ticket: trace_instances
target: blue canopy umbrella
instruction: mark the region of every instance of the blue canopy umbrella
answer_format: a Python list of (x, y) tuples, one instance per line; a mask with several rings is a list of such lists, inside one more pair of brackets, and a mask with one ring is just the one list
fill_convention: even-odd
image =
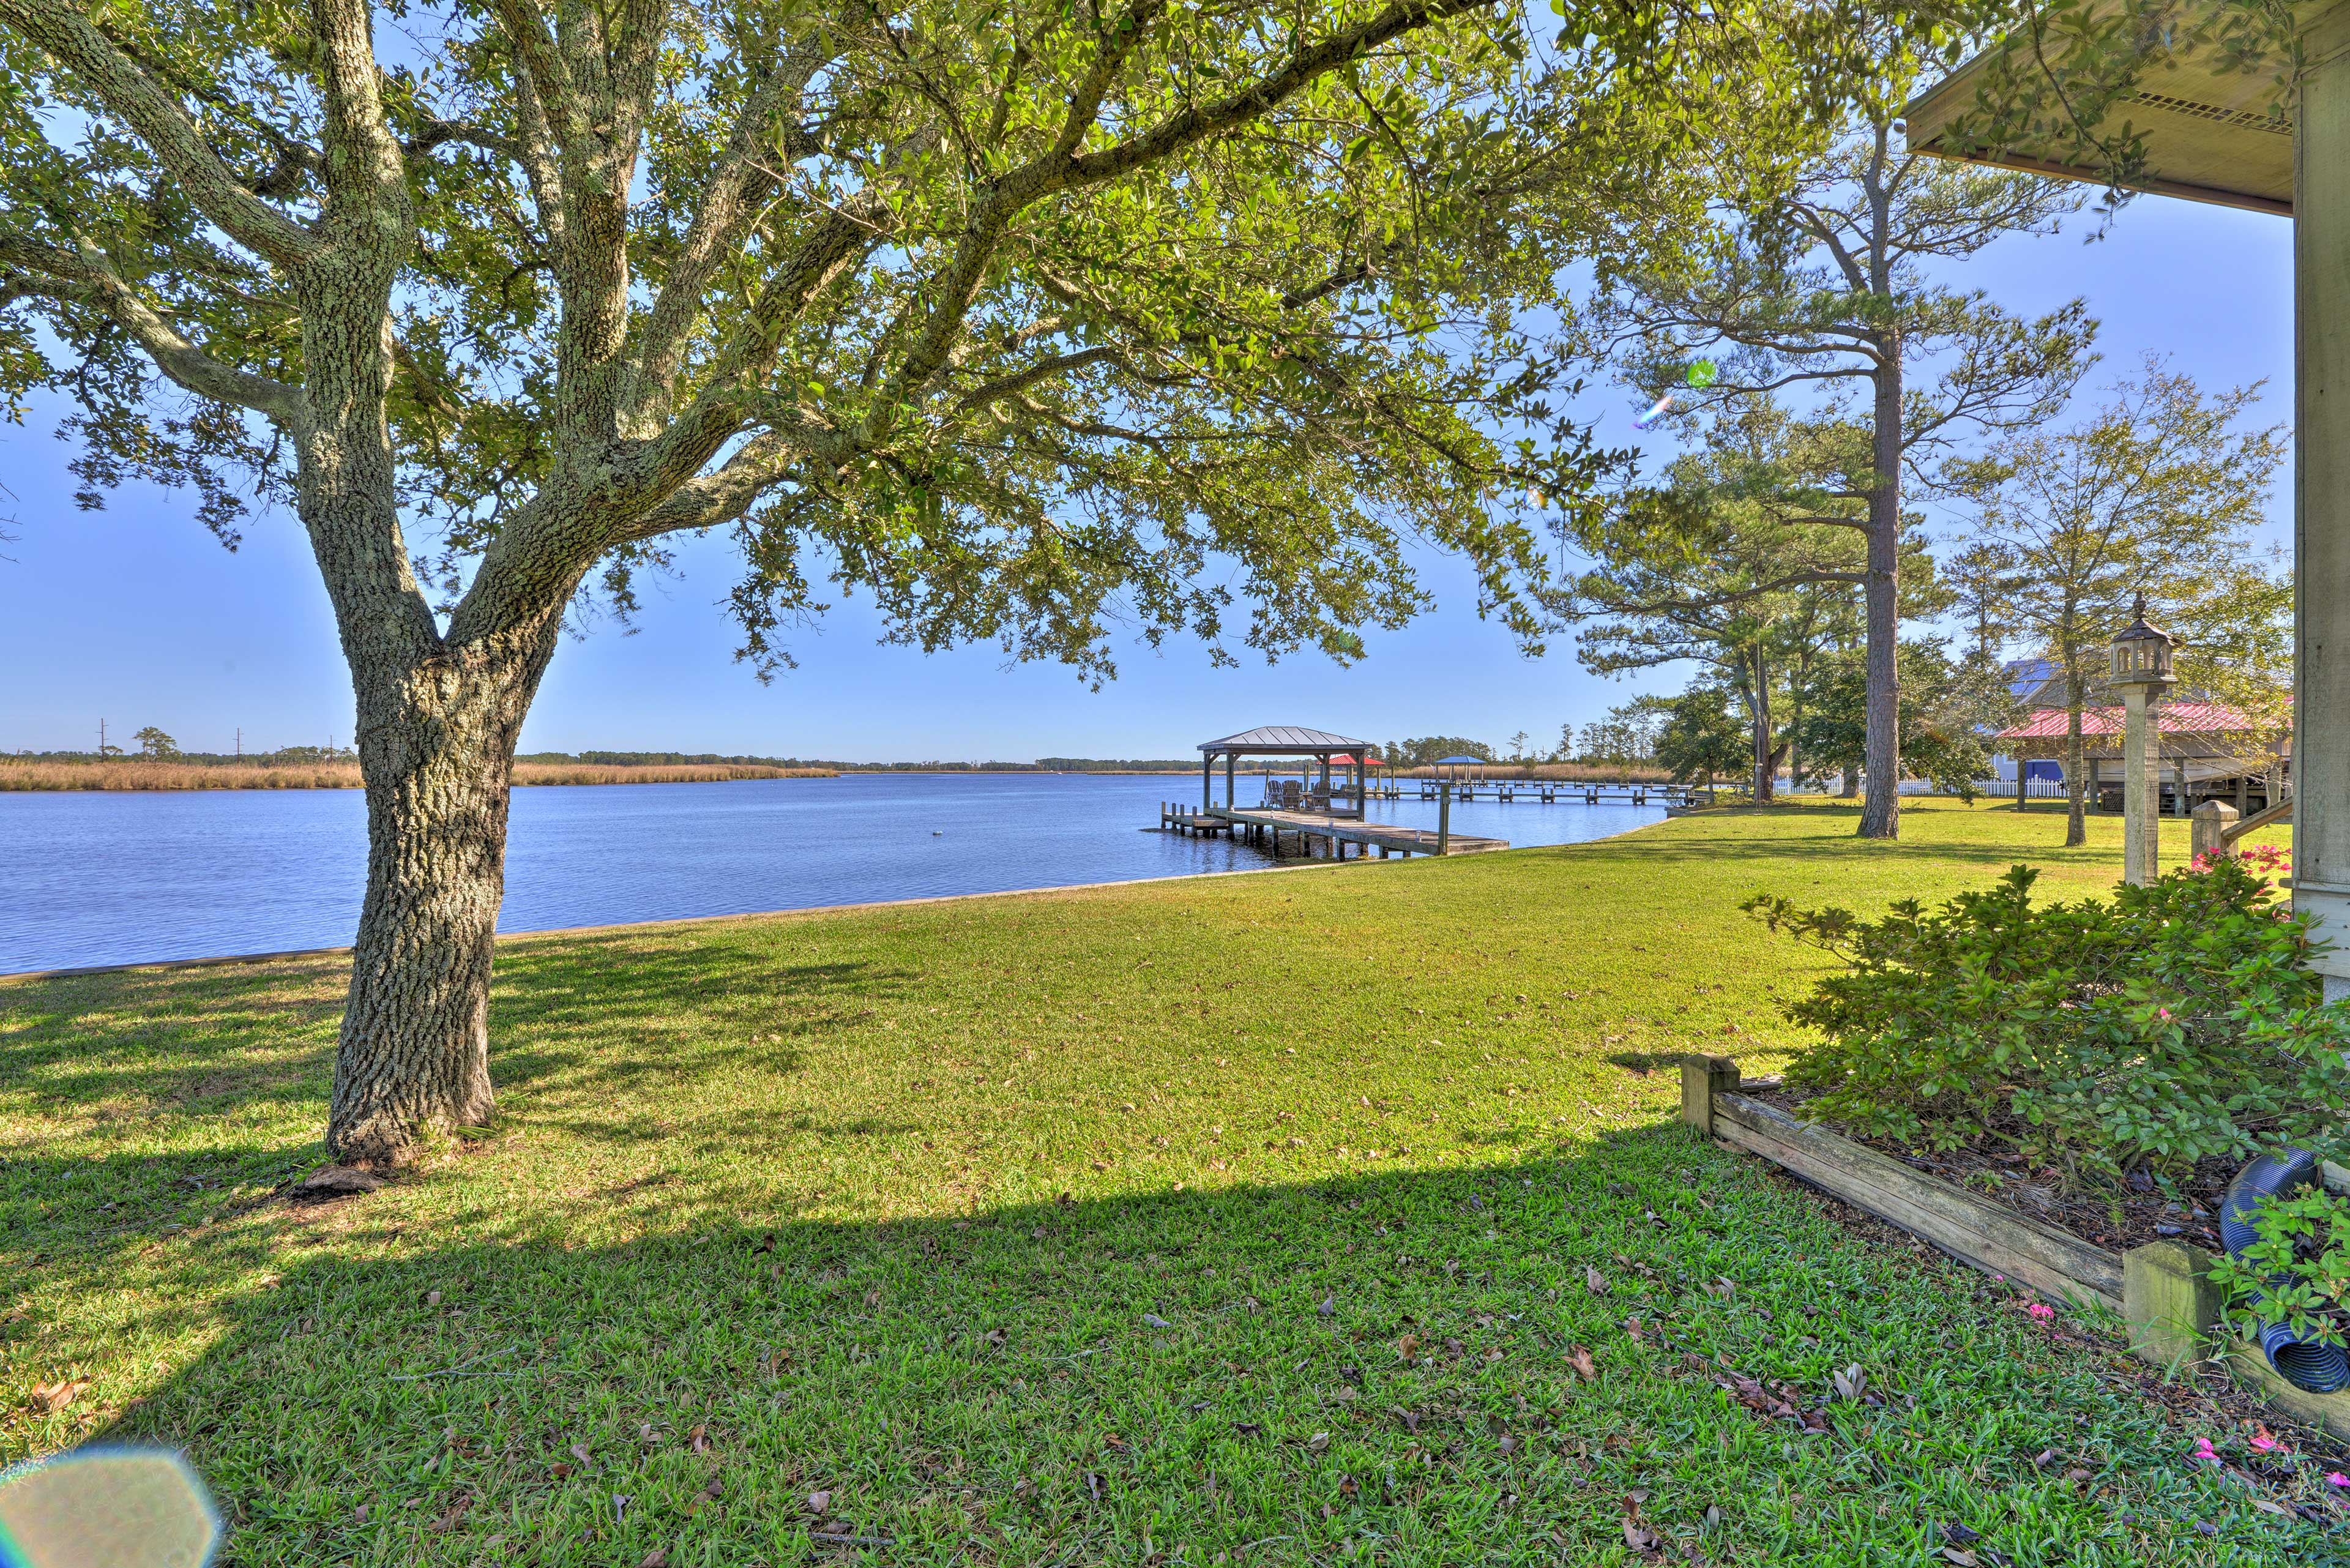
[(1468, 755), (1455, 755), (1438, 759), (1433, 765), (1441, 768), (1472, 767), (1481, 769), (1488, 764), (1488, 759)]
[[(1442, 781), (1445, 787), (1440, 790), (1439, 838), (1438, 853), (1441, 855), (1449, 853), (1450, 777)], [(1455, 755), (1438, 759), (1433, 765), (1441, 768), (1455, 768), (1462, 766), (1482, 767), (1487, 764), (1487, 759), (1465, 755)]]

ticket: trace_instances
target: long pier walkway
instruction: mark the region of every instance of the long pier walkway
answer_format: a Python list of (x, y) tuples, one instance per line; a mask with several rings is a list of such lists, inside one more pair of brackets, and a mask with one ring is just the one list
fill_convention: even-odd
[[(1544, 804), (1649, 804), (1651, 796), (1665, 805), (1689, 805), (1707, 793), (1698, 786), (1638, 783), (1613, 784), (1580, 781), (1488, 780), (1480, 782), (1461, 781), (1452, 784), (1451, 799), (1468, 804), (1481, 800), (1506, 804), (1521, 800)], [(1367, 791), (1373, 799), (1439, 800), (1440, 789), (1437, 781), (1417, 779), (1375, 784)]]
[[(1300, 853), (1340, 859), (1367, 857), (1375, 849), (1379, 857), (1439, 854), (1440, 835), (1433, 830), (1274, 808), (1238, 808), (1212, 805), (1202, 808), (1162, 806), (1160, 826), (1165, 830), (1204, 834), (1231, 833), (1280, 855), (1284, 838), (1295, 838)], [(1444, 853), (1455, 855), (1508, 849), (1508, 840), (1454, 832), (1446, 836)]]

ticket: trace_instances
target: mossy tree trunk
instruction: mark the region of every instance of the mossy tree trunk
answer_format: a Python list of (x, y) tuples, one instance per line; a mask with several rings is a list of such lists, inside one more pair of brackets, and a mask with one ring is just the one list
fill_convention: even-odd
[(1898, 334), (1878, 334), (1878, 370), (1873, 379), (1873, 483), (1867, 497), (1866, 555), (1864, 596), (1866, 676), (1865, 761), (1866, 792), (1857, 832), (1861, 837), (1887, 839), (1898, 837), (1900, 761), (1898, 648), (1899, 619), (1898, 567), (1901, 531), (1899, 473), (1903, 452), (1901, 341)]
[(422, 659), (383, 668), (354, 658), (361, 724), (359, 747), (368, 801), (368, 877), (336, 1067), (328, 1142), (340, 1158), (395, 1164), (432, 1132), (486, 1124), (494, 1107), (488, 1066), (488, 1013), (495, 926), (502, 901), (513, 757), (528, 705), (555, 645), (560, 618), (551, 615), (529, 634), (471, 648), (436, 649)]

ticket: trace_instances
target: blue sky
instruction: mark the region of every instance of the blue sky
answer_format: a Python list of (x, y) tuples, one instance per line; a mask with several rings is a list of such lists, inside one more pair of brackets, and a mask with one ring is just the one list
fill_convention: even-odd
[[(653, 586), (635, 636), (607, 626), (563, 646), (524, 735), (525, 750), (666, 749), (868, 760), (1181, 755), (1201, 740), (1263, 723), (1303, 723), (1380, 740), (1438, 732), (1503, 743), (1521, 729), (1548, 747), (1563, 722), (1583, 723), (1638, 690), (1678, 690), (1686, 671), (1658, 671), (1637, 682), (1599, 680), (1579, 670), (1565, 639), (1538, 661), (1521, 658), (1505, 631), (1478, 620), (1467, 576), (1439, 558), (1425, 563), (1437, 607), (1408, 630), (1370, 639), (1368, 659), (1346, 670), (1315, 655), (1215, 670), (1196, 644), (1123, 650), (1120, 680), (1095, 692), (1057, 666), (1006, 667), (993, 648), (934, 656), (876, 644), (878, 622), (862, 602), (838, 602), (821, 626), (794, 640), (800, 668), (765, 687), (730, 658), (734, 638), (719, 606), (731, 580), (729, 550), (717, 540), (684, 543), (681, 578)], [(78, 514), (51, 419), (37, 410), (24, 426), (0, 430), (0, 469), (17, 536), (0, 563), (0, 750), (92, 747), (101, 716), (117, 740), (151, 722), (191, 749), (228, 750), (240, 726), (246, 750), (349, 741), (352, 701), (327, 606), (297, 524), (289, 514), (254, 518), (234, 556), (213, 543), (183, 495), (133, 487), (98, 514)], [(2286, 220), (2147, 196), (2126, 205), (2104, 239), (2085, 244), (2085, 219), (2055, 238), (2002, 240), (1953, 276), (2020, 310), (2039, 311), (2082, 294), (2104, 325), (2085, 397), (2155, 350), (2211, 388), (2267, 378), (2266, 419), (2284, 421), (2291, 410), (2291, 224)], [(1636, 441), (1629, 393), (1599, 403), (1609, 444)], [(2281, 483), (2270, 508), (2280, 531), (2289, 521), (2290, 484)]]

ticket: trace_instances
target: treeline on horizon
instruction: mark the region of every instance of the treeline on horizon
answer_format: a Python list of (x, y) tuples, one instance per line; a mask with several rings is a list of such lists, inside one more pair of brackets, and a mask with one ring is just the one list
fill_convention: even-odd
[[(516, 754), (516, 763), (624, 767), (731, 766), (855, 772), (1185, 772), (1197, 770), (1198, 759), (1142, 760), (1048, 757), (1031, 762), (993, 761), (847, 762), (826, 759), (664, 751), (588, 750), (580, 753), (542, 752)], [(224, 753), (174, 750), (163, 757), (111, 752), (103, 756), (94, 751), (20, 751), (5, 754), (6, 761), (29, 763), (119, 764), (160, 760), (191, 765), (242, 767), (308, 766), (337, 763), (357, 763), (356, 753), (345, 747), (293, 746), (267, 752)]]
[(0, 754), (0, 761), (27, 763), (105, 763), (111, 765), (159, 762), (185, 764), (235, 767), (313, 766), (325, 763), (357, 763), (357, 753), (348, 748), (322, 746), (289, 746), (272, 751), (222, 753), (172, 750), (166, 753), (130, 752), (111, 748), (104, 754), (89, 750), (34, 751), (23, 750)]
[[(1034, 760), (850, 762), (833, 759), (666, 751), (587, 750), (577, 753), (549, 751), (516, 754), (518, 766), (625, 768), (733, 767), (840, 773), (931, 772), (1003, 773), (1197, 774), (1201, 759), (1112, 759), (1051, 756)], [(357, 764), (356, 753), (342, 747), (294, 746), (264, 753), (225, 753), (174, 751), (162, 754), (29, 750), (0, 753), (0, 763), (125, 766), (157, 762), (197, 766), (260, 768)], [(1628, 761), (1633, 772), (1644, 771), (1646, 757), (1500, 755), (1500, 749), (1454, 737), (1427, 737), (1368, 749), (1387, 767), (1421, 771), (1440, 756), (1464, 754), (1490, 758), (1492, 767), (1527, 774), (1557, 774), (1563, 763), (1620, 772)], [(1297, 758), (1250, 758), (1240, 761), (1238, 772), (1252, 774), (1296, 770)]]
[(619, 766), (660, 766), (714, 764), (830, 770), (839, 772), (1138, 772), (1186, 771), (1198, 767), (1197, 760), (1121, 760), (1046, 757), (1032, 762), (992, 761), (951, 761), (850, 762), (829, 759), (664, 752), (589, 751), (577, 753), (541, 753), (517, 755), (517, 763), (576, 763)]

